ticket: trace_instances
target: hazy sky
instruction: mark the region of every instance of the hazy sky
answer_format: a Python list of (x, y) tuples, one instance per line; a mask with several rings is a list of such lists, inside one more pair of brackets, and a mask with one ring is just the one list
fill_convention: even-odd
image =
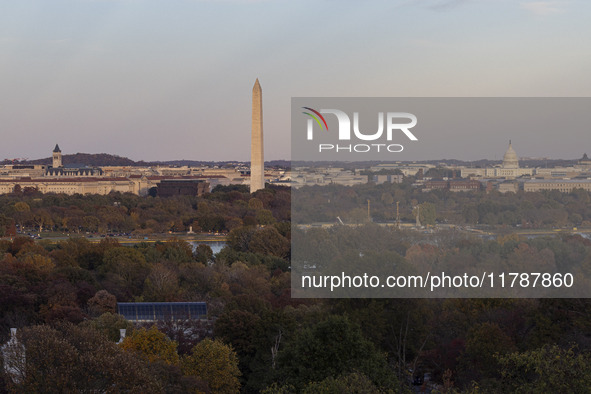
[[(57, 142), (65, 153), (111, 153), (139, 160), (249, 160), (251, 89), (257, 76), (263, 86), (265, 154), (266, 160), (290, 158), (290, 97), (321, 96), (591, 96), (591, 2), (587, 0), (529, 1), (481, 0), (313, 0), (223, 1), (175, 0), (0, 0), (0, 158), (47, 158)], [(591, 138), (563, 138), (557, 146), (556, 140), (514, 132), (513, 143), (520, 156), (580, 157), (583, 151), (591, 152)], [(471, 150), (432, 152), (433, 158), (500, 158), (507, 144), (504, 135), (496, 146), (473, 146)], [(535, 144), (526, 143), (532, 136), (538, 140)]]

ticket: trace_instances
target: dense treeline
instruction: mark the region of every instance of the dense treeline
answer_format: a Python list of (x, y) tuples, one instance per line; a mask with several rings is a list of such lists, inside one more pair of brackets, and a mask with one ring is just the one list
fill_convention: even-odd
[[(119, 383), (108, 365), (96, 366), (111, 384), (137, 385), (148, 391), (157, 392), (163, 387), (208, 387), (228, 368), (244, 391), (294, 392), (346, 385), (402, 389), (413, 376), (427, 372), (442, 385), (470, 390), (474, 381), (485, 391), (523, 383), (538, 389), (547, 385), (589, 384), (588, 353), (591, 341), (591, 303), (586, 300), (470, 300), (346, 300), (304, 301), (290, 298), (289, 274), (283, 258), (255, 253), (247, 246), (234, 243), (244, 229), (232, 233), (231, 247), (214, 257), (205, 245), (194, 251), (184, 242), (175, 240), (155, 245), (140, 244), (133, 248), (121, 246), (109, 239), (96, 244), (80, 239), (44, 246), (27, 238), (2, 243), (4, 258), (1, 263), (2, 333), (12, 326), (29, 328), (22, 330), (22, 341), (32, 347), (26, 368), (35, 372), (37, 377), (25, 384), (38, 384), (40, 373), (48, 385), (73, 384), (72, 380), (88, 381), (83, 367), (79, 372), (65, 371), (91, 350), (99, 363), (103, 350), (78, 349), (76, 335), (98, 338), (96, 331), (113, 341), (118, 339), (118, 328), (132, 329), (131, 325), (115, 315), (115, 301), (145, 300), (149, 301), (208, 300), (210, 321), (172, 325), (164, 323), (155, 331), (129, 336), (135, 341), (118, 348), (108, 345), (105, 339), (95, 339), (127, 367), (138, 373)], [(591, 242), (577, 236), (548, 240), (521, 240), (512, 236), (495, 242), (449, 238), (445, 246), (439, 250), (409, 234), (392, 248), (413, 264), (437, 255), (442, 258), (463, 256), (465, 260), (505, 255), (509, 259), (524, 255), (545, 255), (557, 261), (565, 258), (591, 262)], [(215, 338), (225, 361), (205, 381), (199, 368), (190, 373), (183, 373), (195, 347), (210, 337)], [(551, 365), (541, 366), (552, 371), (542, 374), (536, 372), (544, 354), (563, 356), (567, 371), (553, 371)], [(69, 377), (53, 383), (41, 366), (50, 354)], [(58, 350), (65, 332), (73, 349), (66, 360)], [(144, 354), (139, 360), (129, 361), (120, 349)], [(531, 373), (517, 374), (515, 365)]]
[(495, 191), (453, 192), (446, 190), (437, 190), (423, 193), (420, 188), (414, 188), (408, 180), (401, 184), (392, 184), (386, 183), (378, 185), (369, 184), (350, 187), (335, 185), (305, 187), (293, 191), (295, 220), (305, 223), (316, 222), (335, 222), (337, 216), (348, 223), (367, 221), (367, 200), (371, 205), (371, 219), (375, 221), (393, 221), (396, 217), (396, 201), (399, 205), (401, 221), (414, 222), (415, 218), (413, 211), (418, 204), (432, 211), (432, 218), (427, 217), (425, 223), (421, 215), (423, 224), (439, 223), (502, 226), (521, 226), (525, 228), (559, 227), (570, 226), (591, 226), (591, 195), (586, 191), (577, 189), (570, 193), (562, 193), (558, 191), (503, 193)]
[[(290, 298), (290, 255), (289, 194), (283, 190), (266, 190), (253, 196), (241, 190), (220, 189), (201, 199), (143, 199), (128, 195), (76, 197), (56, 196), (6, 196), (1, 209), (10, 215), (10, 207), (22, 201), (34, 209), (74, 208), (91, 214), (120, 201), (121, 215), (129, 217), (140, 208), (179, 206), (154, 221), (187, 212), (187, 224), (207, 215), (220, 215), (226, 223), (239, 219), (229, 233), (227, 246), (215, 256), (206, 244), (195, 248), (181, 240), (123, 246), (110, 237), (95, 243), (75, 237), (55, 244), (23, 237), (0, 241), (0, 333), (5, 344), (10, 326), (19, 328), (19, 344), (4, 348), (12, 354), (9, 372), (1, 366), (0, 390), (16, 392), (66, 392), (93, 391), (116, 392), (263, 392), (267, 393), (326, 392), (409, 392), (413, 381), (418, 384), (428, 374), (441, 392), (586, 392), (591, 385), (591, 302), (586, 299), (342, 299), (308, 300)], [(540, 259), (557, 265), (574, 263), (588, 267), (591, 263), (591, 242), (577, 235), (529, 240), (510, 235), (489, 241), (455, 234), (437, 236), (437, 245), (424, 233), (395, 231), (372, 225), (345, 232), (339, 236), (344, 247), (359, 250), (360, 236), (385, 237), (391, 256), (419, 266), (424, 260), (451, 259), (467, 265), (479, 260)], [(134, 327), (115, 313), (116, 301), (207, 301), (209, 315), (206, 321), (161, 322), (155, 327)], [(116, 345), (120, 328), (126, 328), (129, 334), (122, 344)], [(320, 231), (344, 231), (338, 228)], [(63, 200), (63, 205), (49, 203)]]
[(17, 228), (38, 231), (49, 230), (72, 233), (126, 233), (147, 234), (167, 232), (186, 231), (192, 226), (194, 232), (225, 232), (243, 225), (265, 225), (290, 219), (290, 202), (289, 191), (284, 188), (264, 189), (250, 196), (245, 186), (220, 187), (202, 197), (181, 196), (173, 198), (145, 198), (129, 193), (112, 193), (108, 195), (43, 195), (34, 191), (25, 191), (9, 195), (0, 195), (0, 236), (7, 234), (14, 235)]

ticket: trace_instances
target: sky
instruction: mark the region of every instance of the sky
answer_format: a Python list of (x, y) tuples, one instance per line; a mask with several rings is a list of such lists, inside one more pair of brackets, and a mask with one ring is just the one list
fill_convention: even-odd
[[(48, 158), (57, 142), (64, 153), (110, 153), (138, 160), (250, 160), (251, 95), (254, 82), (258, 77), (263, 88), (265, 160), (290, 159), (290, 101), (295, 97), (591, 97), (591, 2), (584, 0), (531, 1), (487, 0), (57, 0), (0, 0), (0, 158)], [(585, 151), (591, 153), (591, 134), (548, 136), (509, 131), (519, 156), (577, 158)], [(433, 149), (416, 158), (500, 159), (507, 145), (505, 133), (494, 146), (484, 144), (437, 151), (437, 139), (429, 142)], [(450, 134), (432, 138), (451, 139)]]

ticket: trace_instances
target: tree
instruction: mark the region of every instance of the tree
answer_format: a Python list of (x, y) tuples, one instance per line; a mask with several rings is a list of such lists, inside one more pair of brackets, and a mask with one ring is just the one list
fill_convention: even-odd
[(162, 244), (157, 245), (156, 247), (160, 252), (163, 258), (169, 261), (177, 263), (185, 263), (193, 261), (193, 251), (191, 245), (187, 242), (183, 240), (177, 239), (172, 239)]
[(214, 331), (215, 336), (218, 337), (231, 344), (241, 357), (242, 360), (245, 356), (251, 356), (256, 350), (254, 340), (258, 332), (260, 318), (257, 314), (247, 311), (239, 309), (226, 310), (215, 322)]
[[(380, 394), (386, 392), (380, 389), (366, 376), (356, 372), (336, 377), (330, 376), (319, 382), (311, 382), (304, 387), (302, 391), (297, 391), (295, 387), (289, 384), (281, 386), (275, 383), (261, 391), (262, 394), (294, 394), (298, 392), (305, 394), (313, 394), (317, 393), (330, 394)], [(401, 393), (406, 392), (411, 392), (401, 387), (397, 392)]]
[(256, 214), (256, 218), (257, 222), (261, 225), (268, 225), (272, 224), (276, 221), (271, 211), (266, 209), (259, 209)]
[(0, 237), (4, 237), (9, 231), (10, 230), (10, 226), (13, 225), (13, 220), (10, 218), (0, 213)]
[(426, 202), (419, 205), (413, 211), (413, 216), (416, 217), (416, 212), (418, 208), (419, 212), (419, 218), (422, 225), (431, 225), (435, 224), (436, 214), (436, 209), (434, 204)]
[(240, 389), (240, 385), (239, 378), (241, 374), (238, 365), (238, 360), (236, 355), (231, 346), (225, 344), (218, 340), (204, 339), (193, 348), (190, 355), (183, 357), (182, 362), (182, 369), (185, 375), (193, 375), (208, 383), (210, 390), (216, 393), (238, 393)]
[(355, 208), (343, 214), (342, 215), (346, 222), (350, 222), (358, 224), (365, 223), (369, 222), (370, 218), (368, 216), (368, 212), (366, 208)]
[(484, 379), (497, 378), (499, 373), (499, 365), (494, 354), (505, 354), (513, 352), (516, 348), (511, 338), (495, 323), (490, 323), (486, 322), (473, 326), (467, 334), (465, 353), (460, 358), (460, 374), (466, 382), (473, 380), (478, 381)]
[(245, 252), (249, 250), (249, 245), (253, 235), (257, 230), (251, 226), (244, 226), (231, 230), (228, 236), (227, 245), (231, 248), (236, 251), (241, 251)]
[(150, 273), (146, 279), (144, 287), (144, 295), (147, 301), (164, 302), (170, 302), (178, 300), (178, 295), (180, 290), (179, 285), (179, 280), (177, 272), (171, 267), (163, 263), (158, 263), (152, 266)]
[(259, 253), (265, 255), (271, 255), (283, 258), (288, 257), (290, 246), (290, 242), (278, 232), (275, 227), (267, 227), (258, 230), (252, 234), (248, 247), (249, 250), (254, 253)]
[(211, 337), (213, 330), (213, 320), (197, 319), (188, 319), (175, 319), (161, 320), (157, 322), (158, 329), (171, 339), (178, 343), (177, 351), (181, 357), (190, 353), (193, 347), (202, 340), (207, 337)]
[(120, 330), (125, 328), (127, 337), (131, 334), (134, 329), (133, 323), (126, 320), (122, 315), (107, 312), (94, 319), (84, 321), (81, 325), (86, 325), (91, 327), (105, 336), (113, 342), (118, 342), (120, 338), (121, 334)]
[(359, 327), (351, 324), (347, 318), (333, 315), (313, 326), (299, 331), (292, 340), (287, 343), (285, 348), (279, 355), (278, 371), (284, 383), (293, 384), (296, 388), (301, 389), (310, 382), (321, 381), (329, 377), (358, 371), (366, 375), (378, 386), (391, 387), (395, 386), (395, 379), (388, 366), (385, 354), (378, 351), (370, 341), (364, 338)]
[[(26, 202), (21, 201), (14, 203), (14, 218), (17, 222), (22, 231), (23, 226), (31, 217), (30, 206)], [(16, 186), (15, 189), (16, 191)]]
[(199, 244), (196, 248), (194, 252), (194, 257), (196, 261), (203, 264), (207, 264), (212, 261), (213, 257), (213, 252), (210, 246), (206, 244)]
[(34, 223), (38, 226), (40, 232), (44, 231), (43, 230), (44, 226), (49, 226), (53, 225), (53, 222), (51, 217), (47, 210), (43, 209), (39, 209), (34, 213), (33, 218)]
[(25, 347), (26, 357), (18, 358), (21, 380), (8, 382), (12, 392), (103, 392), (107, 393), (130, 392), (159, 392), (159, 384), (149, 371), (146, 365), (132, 355), (123, 351), (101, 334), (92, 328), (61, 323), (54, 327), (44, 326), (35, 326), (22, 329), (17, 334), (18, 339)]
[(100, 224), (100, 220), (95, 216), (90, 215), (88, 216), (84, 216), (82, 220), (83, 224), (87, 231), (93, 232), (97, 232)]
[(253, 197), (248, 202), (248, 207), (249, 209), (258, 210), (263, 209), (263, 203), (259, 198)]
[(134, 352), (140, 355), (148, 361), (153, 362), (159, 360), (171, 365), (175, 365), (179, 363), (179, 357), (177, 351), (177, 343), (171, 340), (164, 334), (157, 329), (155, 325), (148, 329), (142, 328), (133, 332), (131, 336), (127, 336), (120, 345), (122, 349), (130, 352)]
[(389, 206), (393, 204), (394, 203), (394, 199), (391, 193), (384, 192), (383, 194), (382, 192), (381, 199), (382, 203), (386, 206)]
[(44, 294), (48, 301), (40, 307), (40, 316), (48, 323), (62, 321), (69, 321), (73, 323), (81, 323), (86, 317), (80, 308), (77, 299), (76, 288), (70, 282), (63, 280), (55, 280), (49, 284)]
[(327, 394), (378, 394), (383, 393), (368, 377), (363, 374), (354, 372), (352, 373), (335, 377), (330, 376), (320, 382), (312, 382), (307, 385), (302, 392), (306, 394), (322, 393)]
[(140, 251), (127, 247), (114, 247), (105, 251), (102, 265), (100, 266), (99, 271), (105, 275), (114, 275), (123, 280), (126, 290), (136, 294), (141, 293), (140, 289), (142, 289), (145, 279), (149, 271), (145, 258)]
[(577, 353), (575, 348), (563, 349), (555, 345), (547, 345), (539, 349), (518, 353), (506, 354), (497, 358), (501, 367), (502, 385), (502, 392), (519, 392), (528, 393), (532, 392), (563, 393), (578, 393), (589, 392), (591, 385), (591, 356)]
[(116, 313), (117, 303), (116, 297), (111, 294), (105, 290), (99, 290), (93, 297), (88, 300), (88, 305), (91, 311), (99, 315), (106, 313)]

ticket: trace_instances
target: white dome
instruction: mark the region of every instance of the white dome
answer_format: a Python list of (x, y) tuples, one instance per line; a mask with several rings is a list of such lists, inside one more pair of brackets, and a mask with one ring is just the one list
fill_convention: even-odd
[(519, 168), (518, 158), (516, 153), (514, 149), (513, 150), (511, 142), (510, 140), (509, 146), (503, 158), (502, 168)]

